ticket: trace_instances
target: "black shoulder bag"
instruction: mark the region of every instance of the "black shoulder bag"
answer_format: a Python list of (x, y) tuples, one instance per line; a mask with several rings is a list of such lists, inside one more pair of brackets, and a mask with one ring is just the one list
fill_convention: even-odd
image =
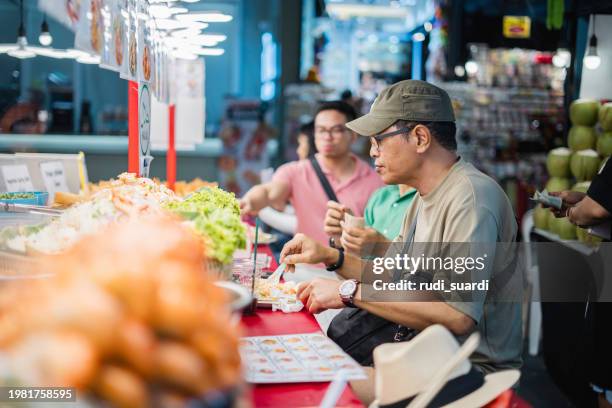
[[(417, 335), (415, 331), (397, 324), (361, 309), (347, 307), (334, 317), (329, 326), (327, 335), (360, 364), (368, 366), (373, 364), (373, 349), (382, 343), (406, 341)], [(316, 159), (311, 156), (310, 161), (328, 198), (333, 201), (339, 202), (335, 193)], [(414, 221), (411, 230), (417, 226)]]

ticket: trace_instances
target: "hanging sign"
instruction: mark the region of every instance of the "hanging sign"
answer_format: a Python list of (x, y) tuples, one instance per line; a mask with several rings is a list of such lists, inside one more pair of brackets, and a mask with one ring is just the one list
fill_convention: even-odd
[(46, 190), (51, 198), (54, 197), (56, 192), (69, 192), (64, 166), (61, 161), (53, 161), (49, 162), (44, 162), (40, 163), (40, 168), (42, 177)]
[(527, 16), (503, 16), (503, 33), (504, 37), (509, 38), (521, 39), (529, 38), (531, 33), (531, 18)]
[(139, 129), (139, 173), (141, 177), (149, 177), (149, 171), (151, 162), (153, 158), (150, 154), (151, 150), (150, 135), (151, 100), (150, 86), (146, 83), (140, 82), (139, 87), (138, 103), (139, 107), (138, 113)]
[(27, 165), (23, 164), (18, 164), (16, 165), (8, 165), (2, 166), (2, 174), (4, 179), (7, 192), (29, 192), (34, 191), (34, 189)]

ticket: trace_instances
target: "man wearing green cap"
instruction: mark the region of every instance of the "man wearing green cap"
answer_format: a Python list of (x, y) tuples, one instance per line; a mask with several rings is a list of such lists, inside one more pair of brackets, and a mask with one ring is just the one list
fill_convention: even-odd
[[(421, 243), (439, 248), (441, 243), (487, 243), (489, 259), (479, 274), (495, 281), (496, 274), (514, 270), (514, 258), (496, 248), (509, 248), (515, 240), (517, 229), (514, 213), (506, 195), (496, 182), (456, 155), (455, 120), (450, 98), (444, 90), (424, 81), (406, 80), (384, 89), (374, 103), (369, 114), (348, 123), (346, 127), (371, 140), (370, 154), (375, 160), (376, 170), (386, 184), (408, 184), (418, 191), (403, 220), (397, 220), (402, 226), (396, 242)], [(298, 263), (324, 263), (346, 280), (340, 282), (324, 279), (316, 279), (299, 287), (297, 295), (311, 312), (347, 307), (356, 307), (403, 326), (421, 330), (433, 324), (443, 324), (461, 340), (475, 330), (481, 334), (481, 344), (471, 358), (475, 367), (484, 373), (521, 366), (521, 307), (519, 302), (496, 302), (489, 291), (465, 301), (452, 295), (443, 297), (443, 301), (375, 301), (367, 295), (369, 287), (361, 285), (363, 263), (359, 258), (319, 244), (304, 235), (298, 235), (286, 244), (281, 253), (281, 261), (292, 267)], [(407, 252), (413, 245), (401, 244), (401, 248)]]

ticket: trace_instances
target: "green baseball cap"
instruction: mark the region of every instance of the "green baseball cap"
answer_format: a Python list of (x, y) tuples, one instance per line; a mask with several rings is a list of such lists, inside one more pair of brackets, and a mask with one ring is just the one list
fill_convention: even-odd
[(369, 113), (357, 119), (347, 123), (346, 126), (360, 135), (369, 137), (380, 133), (391, 126), (398, 120), (403, 120), (417, 122), (454, 122), (455, 118), (451, 100), (446, 91), (428, 82), (416, 80), (404, 80), (385, 88), (375, 100)]

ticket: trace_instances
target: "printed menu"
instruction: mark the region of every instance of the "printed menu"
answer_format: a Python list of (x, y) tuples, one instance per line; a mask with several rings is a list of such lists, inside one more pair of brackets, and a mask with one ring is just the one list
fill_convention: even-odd
[(240, 342), (240, 350), (245, 369), (245, 379), (251, 383), (284, 383), (307, 382), (331, 382), (340, 370), (345, 370), (348, 380), (366, 379), (365, 373), (360, 365), (344, 352), (341, 348), (322, 333), (312, 333), (278, 336), (243, 337)]

